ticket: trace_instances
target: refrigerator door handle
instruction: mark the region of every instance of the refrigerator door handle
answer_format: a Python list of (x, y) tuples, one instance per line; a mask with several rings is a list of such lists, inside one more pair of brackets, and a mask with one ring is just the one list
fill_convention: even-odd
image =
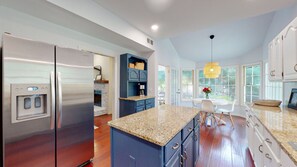
[(50, 128), (52, 131), (55, 127), (55, 76), (53, 70), (50, 74), (50, 81), (51, 97), (51, 113), (50, 124)]
[(62, 120), (62, 92), (61, 77), (61, 73), (59, 72), (57, 72), (57, 88), (58, 94), (57, 92), (58, 102), (58, 122), (57, 124), (58, 128), (61, 128)]

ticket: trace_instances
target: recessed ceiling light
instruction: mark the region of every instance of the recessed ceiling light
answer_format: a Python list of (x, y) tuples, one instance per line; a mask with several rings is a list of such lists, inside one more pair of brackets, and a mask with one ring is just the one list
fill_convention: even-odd
[(155, 24), (151, 26), (151, 28), (153, 31), (157, 31), (159, 28), (160, 27), (156, 24)]

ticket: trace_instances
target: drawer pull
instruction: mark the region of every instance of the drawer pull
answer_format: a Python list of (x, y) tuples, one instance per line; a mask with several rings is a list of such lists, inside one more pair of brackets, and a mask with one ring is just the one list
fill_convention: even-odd
[(294, 69), (296, 73), (297, 71), (297, 64), (295, 64)]
[(266, 138), (265, 141), (270, 144), (272, 144), (272, 143), (269, 138)]
[(188, 159), (187, 154), (186, 150), (185, 152), (184, 150), (184, 155), (185, 159), (183, 160), (187, 160)]
[(245, 121), (248, 123), (246, 124), (248, 128), (249, 126), (249, 121)]
[(272, 160), (272, 159), (268, 153), (264, 155), (266, 156), (265, 157), (270, 160)]
[(183, 159), (184, 159), (183, 155), (180, 155), (181, 159), (180, 157), (180, 166), (183, 166)]
[(186, 157), (182, 155), (181, 156), (182, 160), (186, 160)]
[(254, 126), (259, 127), (259, 124), (257, 123), (254, 124), (256, 125)]
[(173, 147), (172, 145), (172, 149), (175, 150), (179, 148), (179, 143), (176, 143)]
[(195, 135), (194, 140), (197, 141), (198, 139), (198, 131)]
[(251, 114), (250, 116), (249, 114), (249, 118), (252, 118)]
[(188, 128), (188, 132), (191, 132), (193, 129), (194, 128)]
[(258, 148), (259, 152), (263, 153), (264, 152), (260, 149), (264, 146), (262, 145), (261, 144)]

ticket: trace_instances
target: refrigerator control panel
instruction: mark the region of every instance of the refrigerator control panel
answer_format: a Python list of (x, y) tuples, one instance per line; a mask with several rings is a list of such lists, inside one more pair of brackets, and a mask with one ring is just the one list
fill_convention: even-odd
[(26, 121), (48, 117), (50, 116), (50, 111), (51, 107), (50, 102), (50, 92), (51, 92), (49, 84), (11, 84), (11, 119), (12, 123), (16, 123)]

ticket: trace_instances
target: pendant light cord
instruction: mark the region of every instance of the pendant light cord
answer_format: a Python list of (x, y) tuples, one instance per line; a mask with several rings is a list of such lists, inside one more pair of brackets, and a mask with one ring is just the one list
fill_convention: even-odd
[(211, 64), (213, 61), (213, 39), (211, 39)]

